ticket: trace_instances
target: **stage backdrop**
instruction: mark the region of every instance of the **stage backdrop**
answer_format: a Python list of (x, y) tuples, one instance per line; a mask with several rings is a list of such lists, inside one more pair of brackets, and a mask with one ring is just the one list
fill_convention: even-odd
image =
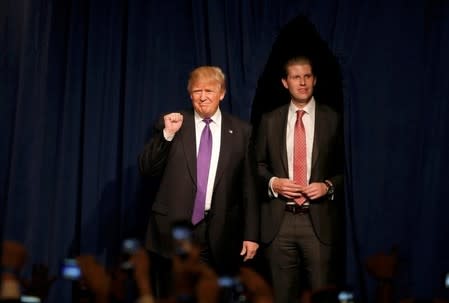
[[(122, 238), (130, 236), (143, 237), (151, 201), (151, 186), (142, 187), (136, 166), (137, 156), (150, 134), (152, 124), (159, 114), (190, 106), (185, 86), (188, 72), (197, 65), (208, 64), (221, 66), (228, 77), (228, 92), (221, 108), (247, 120), (257, 121), (257, 114), (281, 101), (260, 97), (276, 51), (273, 47), (282, 30), (299, 15), (317, 33), (336, 61), (329, 66), (336, 72), (335, 84), (327, 77), (329, 88), (337, 93), (334, 100), (322, 89), (328, 101), (344, 112), (345, 123), (347, 206), (347, 283), (355, 288), (361, 298), (373, 299), (373, 281), (364, 273), (362, 262), (368, 256), (378, 252), (388, 252), (394, 244), (398, 246), (399, 266), (395, 284), (399, 297), (412, 296), (426, 298), (444, 295), (443, 275), (449, 270), (449, 178), (449, 133), (447, 124), (449, 113), (449, 2), (444, 0), (413, 1), (385, 0), (374, 1), (326, 0), (308, 1), (228, 0), (157, 1), (139, 0), (1, 0), (0, 5), (0, 225), (3, 238), (24, 242), (30, 254), (29, 262), (24, 274), (28, 274), (31, 263), (46, 263), (55, 274), (62, 258), (92, 252), (103, 264), (114, 264)], [(50, 302), (69, 302), (70, 282), (57, 280), (50, 295)], [(292, 34), (292, 48), (304, 47), (311, 41), (308, 35)]]

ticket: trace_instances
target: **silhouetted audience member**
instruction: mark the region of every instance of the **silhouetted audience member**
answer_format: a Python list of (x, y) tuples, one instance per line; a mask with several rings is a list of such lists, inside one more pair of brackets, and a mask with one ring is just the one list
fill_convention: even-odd
[(33, 264), (32, 266), (31, 279), (21, 281), (24, 288), (24, 294), (28, 296), (38, 297), (42, 301), (46, 300), (47, 297), (53, 283), (56, 279), (56, 276), (50, 276), (48, 266), (44, 264)]
[(394, 302), (394, 298), (395, 296), (394, 292), (393, 279), (396, 273), (398, 262), (397, 250), (393, 247), (391, 254), (387, 254), (381, 253), (373, 255), (367, 258), (365, 264), (366, 271), (374, 278), (377, 280), (376, 297), (374, 302), (381, 303), (390, 303)]
[(339, 303), (338, 295), (340, 290), (336, 287), (328, 286), (330, 287), (325, 287), (318, 290), (313, 291), (311, 294), (310, 299), (310, 303)]
[(411, 298), (407, 298), (399, 301), (401, 303), (449, 303), (449, 301), (445, 299), (439, 298), (432, 299), (428, 300), (419, 299)]
[[(144, 249), (138, 249), (131, 257), (130, 261), (134, 279), (138, 290), (138, 303), (171, 302), (186, 302), (213, 303), (217, 302), (219, 291), (216, 273), (200, 260), (198, 247), (192, 246), (191, 252), (185, 258), (180, 256), (175, 256), (173, 260), (174, 282), (175, 282), (174, 293), (172, 297), (155, 301), (153, 295), (149, 273), (150, 265), (150, 261), (148, 255)], [(88, 289), (93, 292), (95, 298), (95, 302), (99, 303), (108, 302), (113, 297), (117, 300), (116, 296), (111, 296), (113, 292), (111, 288), (113, 278), (110, 277), (102, 266), (96, 262), (93, 256), (86, 255), (76, 258), (82, 273), (82, 278), (85, 282)], [(115, 279), (118, 281), (124, 281), (121, 279)]]
[(177, 255), (173, 257), (174, 296), (177, 302), (191, 302), (212, 303), (217, 302), (219, 295), (219, 289), (217, 281), (217, 275), (208, 265), (201, 261), (200, 254), (200, 248), (196, 245), (192, 245), (190, 248), (187, 256)]
[(151, 288), (151, 284), (149, 272), (150, 268), (150, 261), (146, 250), (142, 249), (138, 249), (131, 257), (131, 262), (133, 269), (133, 274), (139, 293), (139, 298), (137, 303), (151, 303), (155, 302), (153, 295), (153, 292)]
[(246, 267), (242, 267), (239, 274), (240, 280), (242, 284), (245, 288), (245, 293), (247, 298), (249, 302), (260, 303), (273, 303), (273, 292), (270, 285), (256, 272), (250, 268)]
[(12, 241), (4, 241), (2, 244), (1, 267), (1, 274), (0, 297), (0, 302), (20, 302), (20, 297), (21, 293), (20, 286), (20, 279), (19, 275), (26, 261), (27, 257), (27, 253), (25, 248), (22, 244)]
[[(130, 302), (125, 285), (131, 279), (136, 286), (137, 294), (131, 294), (137, 297), (135, 303), (230, 303), (234, 302), (261, 303), (273, 303), (273, 289), (255, 270), (245, 266), (240, 269), (237, 277), (219, 277), (211, 267), (202, 261), (200, 254), (200, 247), (191, 242), (185, 249), (185, 254), (176, 254), (173, 258), (173, 293), (167, 298), (154, 299), (150, 273), (151, 261), (147, 251), (143, 248), (139, 248), (130, 254), (128, 271), (120, 267), (109, 272), (91, 255), (80, 255), (76, 260), (81, 272), (81, 279), (75, 283), (93, 296), (83, 296), (77, 301), (85, 303)], [(21, 302), (21, 282), (20, 273), (27, 259), (27, 253), (25, 248), (22, 244), (11, 241), (5, 241), (2, 245), (0, 297), (0, 303), (9, 302)], [(377, 303), (389, 303), (394, 301), (393, 280), (397, 270), (398, 260), (396, 248), (389, 254), (380, 253), (366, 258), (365, 267), (368, 273), (378, 280), (379, 284), (375, 298)], [(30, 280), (24, 282), (24, 293), (45, 300), (49, 290), (55, 278), (50, 276), (47, 266), (34, 264), (32, 268), (32, 276)], [(306, 303), (330, 303), (353, 302), (355, 298), (349, 297), (346, 301), (338, 296), (342, 294), (341, 289), (334, 286), (330, 286), (304, 292), (302, 298), (297, 298), (297, 302)], [(399, 303), (449, 303), (447, 300), (437, 298), (432, 300), (420, 300), (413, 298), (406, 298)], [(235, 287), (238, 297), (228, 297), (230, 287)]]
[(95, 302), (100, 303), (105, 303), (109, 302), (110, 298), (110, 294), (111, 280), (110, 276), (106, 273), (105, 269), (98, 263), (93, 256), (89, 255), (82, 255), (76, 258), (76, 259), (82, 273), (82, 278), (89, 290), (94, 294)]

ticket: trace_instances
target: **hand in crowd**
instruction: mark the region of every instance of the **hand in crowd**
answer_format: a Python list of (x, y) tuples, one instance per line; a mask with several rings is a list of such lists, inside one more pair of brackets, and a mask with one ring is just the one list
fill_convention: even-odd
[[(109, 302), (111, 297), (119, 301), (125, 300), (125, 292), (124, 285), (128, 275), (126, 272), (121, 269), (114, 270), (111, 277), (106, 271), (94, 258), (93, 256), (87, 255), (77, 257), (77, 261), (80, 267), (82, 273), (83, 281), (86, 285), (88, 289), (94, 293), (97, 303)], [(149, 274), (149, 267), (150, 265), (149, 258), (146, 252), (143, 248), (140, 248), (131, 255), (130, 262), (132, 264), (133, 274), (139, 293), (140, 302), (153, 302), (152, 292)]]
[(125, 300), (126, 296), (126, 290), (125, 285), (128, 278), (128, 273), (124, 271), (119, 267), (118, 267), (114, 269), (113, 269), (110, 276), (111, 278), (111, 284), (110, 291), (111, 295), (117, 302), (121, 302)]
[(196, 245), (192, 245), (190, 250), (187, 256), (181, 256), (177, 255), (173, 257), (173, 263), (174, 285), (175, 297), (195, 297), (198, 303), (213, 303), (217, 302), (219, 294), (218, 278), (215, 272), (206, 265), (200, 261), (200, 250)]
[(272, 290), (269, 284), (256, 272), (252, 269), (247, 267), (242, 267), (239, 274), (240, 280), (244, 287), (245, 287), (246, 291), (245, 293), (249, 302), (258, 303), (273, 303), (273, 295)]
[(150, 268), (150, 261), (147, 253), (144, 248), (139, 248), (131, 257), (131, 262), (133, 266), (134, 271), (133, 272), (135, 280), (141, 296), (152, 296), (153, 294), (151, 287), (149, 272)]
[(97, 303), (103, 303), (109, 302), (110, 289), (111, 285), (111, 279), (103, 267), (97, 262), (93, 256), (89, 255), (82, 255), (78, 257), (77, 256), (76, 260), (81, 270), (83, 282), (86, 283), (87, 287), (94, 293)]

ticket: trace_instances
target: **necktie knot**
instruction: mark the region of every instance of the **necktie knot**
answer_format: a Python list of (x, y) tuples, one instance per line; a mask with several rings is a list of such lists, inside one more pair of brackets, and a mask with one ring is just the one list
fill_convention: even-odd
[(203, 120), (207, 126), (208, 125), (212, 122), (212, 119), (210, 118), (204, 118)]
[(302, 117), (305, 113), (305, 111), (303, 110), (298, 110), (296, 111), (297, 115), (297, 119), (301, 119)]

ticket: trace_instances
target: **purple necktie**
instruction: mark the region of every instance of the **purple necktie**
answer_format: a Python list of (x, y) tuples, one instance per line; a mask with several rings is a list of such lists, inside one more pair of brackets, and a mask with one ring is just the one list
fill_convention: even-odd
[(199, 148), (197, 159), (197, 189), (192, 217), (192, 221), (193, 225), (197, 224), (203, 219), (205, 210), (205, 203), (207, 188), (209, 170), (212, 150), (212, 135), (210, 130), (209, 125), (212, 120), (209, 118), (204, 118), (205, 125), (202, 131)]

